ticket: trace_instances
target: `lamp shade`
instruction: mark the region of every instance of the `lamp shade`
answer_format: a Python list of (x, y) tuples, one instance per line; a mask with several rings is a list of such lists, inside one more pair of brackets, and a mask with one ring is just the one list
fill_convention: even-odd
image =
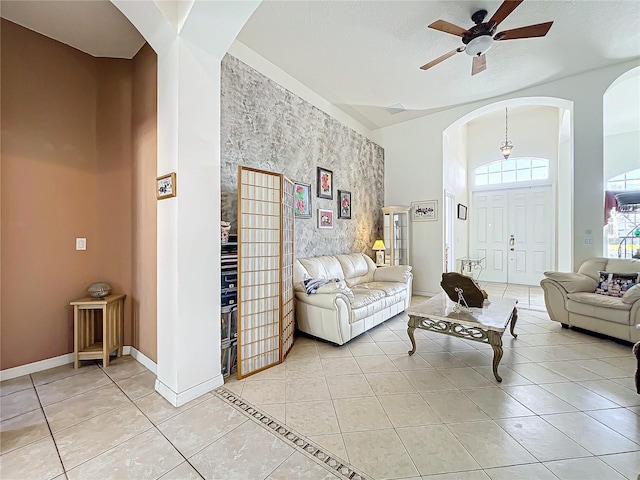
[(373, 246), (372, 249), (376, 251), (381, 250), (385, 250), (386, 246), (385, 248), (384, 241), (379, 239), (375, 241)]

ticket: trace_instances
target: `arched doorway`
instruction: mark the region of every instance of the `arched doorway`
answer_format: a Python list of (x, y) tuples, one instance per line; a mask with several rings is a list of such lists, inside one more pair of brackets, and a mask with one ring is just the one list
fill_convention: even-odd
[[(604, 174), (605, 185), (604, 240), (604, 257), (623, 258), (640, 257), (640, 201), (636, 201), (636, 197), (640, 198), (640, 128), (640, 111), (637, 106), (640, 102), (640, 67), (636, 67), (619, 76), (611, 85), (603, 96)], [(627, 199), (621, 205), (617, 200), (616, 193), (626, 193)], [(633, 196), (633, 192), (638, 194)]]
[[(458, 143), (457, 156), (463, 156), (467, 174), (464, 191), (448, 183), (447, 165), (444, 161), (444, 189), (455, 194), (457, 203), (461, 197), (469, 206), (469, 220), (462, 222), (457, 219), (445, 219), (445, 231), (448, 221), (454, 224), (455, 254), (458, 259), (462, 257), (483, 259), (482, 281), (537, 285), (545, 269), (571, 268), (572, 246), (572, 229), (570, 220), (572, 207), (572, 155), (571, 125), (572, 103), (563, 99), (530, 97), (500, 102), (477, 109), (450, 125), (444, 132), (445, 157), (451, 156), (452, 144)], [(514, 143), (514, 149), (508, 160), (503, 159), (499, 149), (501, 142), (505, 140), (505, 107), (509, 108), (508, 139)], [(489, 191), (495, 193), (487, 205)], [(565, 261), (559, 261), (557, 255), (561, 252)]]

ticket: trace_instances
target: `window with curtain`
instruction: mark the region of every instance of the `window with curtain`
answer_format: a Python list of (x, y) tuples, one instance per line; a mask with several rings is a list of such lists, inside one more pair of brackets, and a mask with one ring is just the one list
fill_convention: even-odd
[[(640, 250), (640, 238), (636, 233), (640, 227), (640, 211), (637, 209), (627, 212), (617, 212), (615, 202), (605, 202), (605, 206), (608, 210), (608, 219), (606, 231), (606, 238), (607, 242), (606, 251), (606, 255), (610, 258), (630, 258), (637, 254)], [(640, 167), (639, 169), (631, 170), (611, 178), (606, 185), (606, 193), (614, 194), (625, 191), (635, 191), (640, 190)]]

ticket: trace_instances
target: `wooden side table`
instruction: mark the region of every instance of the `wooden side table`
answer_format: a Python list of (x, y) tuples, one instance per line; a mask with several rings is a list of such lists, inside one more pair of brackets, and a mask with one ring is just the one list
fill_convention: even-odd
[[(127, 295), (121, 294), (112, 294), (100, 300), (88, 296), (70, 303), (74, 308), (74, 367), (79, 368), (80, 360), (102, 359), (104, 367), (109, 366), (109, 354), (117, 349), (117, 357), (122, 356), (123, 335), (124, 301)], [(102, 311), (102, 341), (95, 341), (95, 325), (96, 311)]]

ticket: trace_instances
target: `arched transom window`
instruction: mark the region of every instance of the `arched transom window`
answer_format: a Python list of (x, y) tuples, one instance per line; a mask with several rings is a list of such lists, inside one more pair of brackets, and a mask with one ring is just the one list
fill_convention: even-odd
[(475, 168), (475, 185), (492, 185), (508, 183), (525, 182), (544, 180), (549, 178), (549, 160), (540, 158), (520, 157), (497, 161)]
[(621, 191), (630, 190), (640, 190), (640, 167), (639, 169), (633, 170), (614, 177), (610, 179), (607, 183), (607, 190)]

